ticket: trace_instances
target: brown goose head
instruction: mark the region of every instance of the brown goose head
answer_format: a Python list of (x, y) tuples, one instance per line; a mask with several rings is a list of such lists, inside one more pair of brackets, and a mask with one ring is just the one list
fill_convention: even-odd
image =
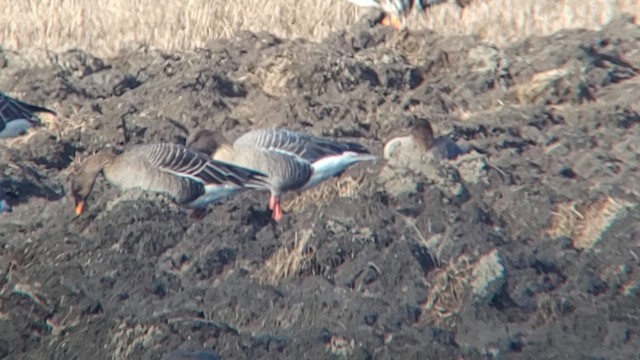
[(413, 120), (410, 129), (410, 134), (413, 138), (415, 145), (425, 152), (429, 150), (432, 146), (434, 142), (434, 135), (432, 127), (429, 121), (421, 118)]
[(210, 157), (220, 148), (228, 144), (227, 139), (220, 133), (214, 130), (200, 129), (190, 134), (186, 141), (185, 146), (190, 149), (205, 154)]
[(71, 184), (70, 182), (71, 193), (75, 202), (75, 211), (76, 215), (80, 215), (85, 211), (86, 200), (92, 191), (97, 177), (104, 167), (112, 163), (115, 158), (115, 154), (104, 152), (100, 152), (89, 156), (79, 162), (75, 167), (71, 176)]

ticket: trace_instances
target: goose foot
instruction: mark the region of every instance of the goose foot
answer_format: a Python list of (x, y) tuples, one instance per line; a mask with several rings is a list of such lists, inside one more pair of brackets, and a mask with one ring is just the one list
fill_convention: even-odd
[(278, 222), (282, 220), (283, 216), (283, 211), (280, 203), (280, 199), (278, 198), (274, 198), (272, 217), (276, 222)]
[(385, 13), (385, 15), (381, 21), (381, 24), (385, 26), (391, 26), (396, 30), (400, 30), (402, 27), (403, 23), (401, 19), (399, 17), (391, 15), (386, 15)]
[(269, 203), (268, 206), (269, 210), (274, 210), (275, 205), (278, 201), (276, 197), (272, 195), (269, 199)]
[(199, 221), (203, 219), (207, 214), (207, 212), (205, 208), (195, 208), (191, 213), (190, 217), (195, 220)]

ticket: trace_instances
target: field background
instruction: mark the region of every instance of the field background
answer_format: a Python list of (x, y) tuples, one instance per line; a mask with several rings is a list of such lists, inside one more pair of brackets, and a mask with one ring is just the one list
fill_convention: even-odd
[[(102, 57), (112, 56), (125, 46), (139, 43), (165, 50), (186, 50), (202, 46), (212, 39), (231, 36), (236, 30), (266, 31), (282, 37), (296, 37), (319, 40), (332, 31), (346, 28), (366, 12), (377, 10), (357, 7), (345, 0), (249, 0), (237, 1), (213, 0), (104, 0), (97, 2), (89, 0), (0, 0), (0, 46), (6, 51), (52, 50), (57, 52), (76, 47)], [(430, 9), (425, 17), (414, 14), (407, 23), (413, 29), (430, 28), (444, 35), (475, 34), (490, 42), (501, 45), (532, 35), (547, 35), (563, 28), (578, 28), (597, 29), (621, 13), (640, 14), (640, 0), (476, 0), (463, 9), (453, 4), (438, 5)]]
[[(31, 0), (0, 0), (0, 92), (55, 110), (59, 116), (42, 117), (46, 126), (24, 136), (0, 141), (0, 195), (17, 200), (13, 212), (0, 214), (0, 358), (25, 359), (157, 360), (178, 348), (194, 347), (217, 351), (222, 359), (296, 360), (310, 357), (352, 359), (452, 359), (499, 358), (638, 359), (640, 298), (640, 27), (619, 13), (639, 14), (640, 1), (587, 0), (476, 0), (461, 10), (454, 3), (435, 7), (424, 17), (412, 16), (409, 33), (393, 34), (394, 30), (352, 23), (377, 11), (357, 8), (345, 0)], [(298, 197), (294, 191), (283, 197), (285, 220), (274, 226), (266, 209), (267, 195), (248, 191), (213, 207), (199, 223), (165, 197), (136, 190), (122, 192), (99, 178), (84, 215), (76, 217), (68, 182), (77, 160), (100, 149), (115, 151), (136, 143), (181, 142), (193, 128), (220, 129), (231, 140), (250, 129), (278, 127), (357, 142), (379, 155), (392, 136), (408, 134), (407, 125), (415, 118), (429, 118), (435, 131), (477, 151), (450, 161), (408, 151), (396, 159), (358, 166)], [(591, 29), (547, 36), (568, 27)], [(164, 51), (142, 49), (130, 43), (141, 43)], [(262, 30), (284, 38), (279, 43)], [(242, 28), (258, 34), (235, 34)], [(477, 38), (450, 36), (477, 33)], [(207, 51), (180, 51), (203, 46)], [(533, 34), (526, 42), (511, 44)]]

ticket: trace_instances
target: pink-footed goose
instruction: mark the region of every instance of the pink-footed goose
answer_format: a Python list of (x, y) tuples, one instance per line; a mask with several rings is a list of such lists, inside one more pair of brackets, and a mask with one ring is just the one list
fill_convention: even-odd
[(204, 216), (208, 204), (246, 189), (262, 189), (266, 188), (265, 175), (257, 171), (216, 161), (198, 152), (193, 151), (181, 145), (167, 143), (132, 145), (119, 155), (104, 150), (89, 156), (77, 165), (71, 179), (71, 192), (74, 198), (76, 214), (80, 215), (84, 212), (86, 200), (92, 191), (97, 175), (102, 172), (107, 180), (122, 191), (135, 188), (166, 194), (174, 199), (176, 203), (194, 209), (191, 217), (198, 218)]
[(267, 174), (271, 194), (268, 207), (273, 211), (272, 216), (274, 220), (279, 221), (284, 217), (279, 198), (283, 192), (294, 190), (305, 190), (315, 186), (330, 178), (341, 175), (347, 168), (359, 162), (378, 160), (365, 147), (357, 143), (341, 142), (283, 129), (260, 129), (247, 132), (235, 140), (232, 145), (220, 132), (205, 129), (201, 129), (190, 134), (186, 144), (189, 148), (206, 154), (217, 160), (224, 161), (260, 171)]

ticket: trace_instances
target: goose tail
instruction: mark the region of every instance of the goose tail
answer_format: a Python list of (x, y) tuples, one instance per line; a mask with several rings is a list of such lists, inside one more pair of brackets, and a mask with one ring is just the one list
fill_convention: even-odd
[(313, 175), (303, 188), (303, 190), (313, 187), (330, 178), (340, 176), (351, 166), (361, 162), (370, 161), (375, 161), (380, 158), (369, 153), (357, 153), (352, 151), (348, 151), (340, 155), (330, 156), (314, 162), (312, 166), (313, 170)]

